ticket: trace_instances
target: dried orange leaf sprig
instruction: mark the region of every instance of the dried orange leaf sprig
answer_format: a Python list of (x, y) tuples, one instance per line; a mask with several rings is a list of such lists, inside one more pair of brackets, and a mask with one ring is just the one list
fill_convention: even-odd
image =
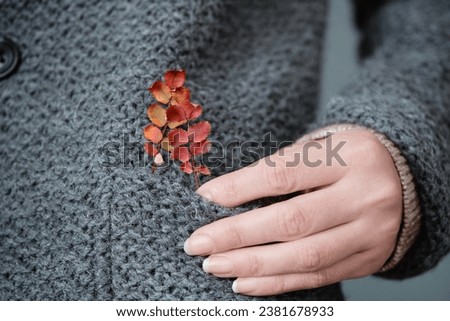
[(168, 153), (171, 159), (180, 161), (180, 169), (187, 174), (195, 173), (196, 184), (198, 185), (198, 174), (210, 175), (210, 171), (208, 167), (200, 163), (195, 157), (207, 153), (211, 147), (211, 143), (207, 140), (211, 130), (211, 124), (207, 121), (200, 121), (196, 123), (191, 123), (202, 114), (202, 107), (198, 104), (193, 103), (190, 99), (192, 94), (187, 87), (183, 86), (186, 78), (186, 74), (184, 70), (168, 70), (164, 76), (164, 82), (160, 80), (155, 81), (148, 89), (158, 103), (151, 104), (147, 110), (147, 115), (152, 123), (144, 128), (144, 137), (151, 142), (145, 142), (144, 148), (147, 153), (153, 157), (152, 169), (154, 169), (165, 162), (162, 154), (162, 150)]

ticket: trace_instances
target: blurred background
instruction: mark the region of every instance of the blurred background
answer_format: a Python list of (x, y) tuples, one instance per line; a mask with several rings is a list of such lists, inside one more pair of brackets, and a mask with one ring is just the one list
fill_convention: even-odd
[[(327, 36), (324, 49), (325, 49), (324, 62), (322, 72), (322, 79), (320, 105), (322, 110), (331, 97), (337, 95), (356, 73), (358, 69), (357, 49), (358, 33), (353, 23), (353, 9), (351, 0), (330, 0), (330, 9), (328, 17)], [(343, 282), (343, 288), (347, 300), (450, 300), (450, 255), (448, 255), (436, 268), (420, 276), (400, 281), (386, 280), (379, 277), (369, 277)]]

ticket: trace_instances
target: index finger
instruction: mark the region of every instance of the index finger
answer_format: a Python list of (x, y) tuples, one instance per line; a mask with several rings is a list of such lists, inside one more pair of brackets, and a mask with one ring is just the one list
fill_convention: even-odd
[[(241, 169), (214, 179), (204, 184), (197, 190), (198, 194), (211, 201), (224, 206), (232, 207), (263, 197), (283, 195), (306, 189), (328, 185), (337, 181), (345, 175), (344, 166), (337, 166), (327, 160), (326, 140), (320, 140), (298, 144), (294, 144), (280, 150), (275, 153)], [(342, 147), (345, 142), (338, 142), (334, 150)]]
[(342, 189), (338, 184), (316, 191), (297, 196), (285, 201), (249, 211), (238, 215), (225, 218), (201, 227), (194, 232), (185, 243), (185, 251), (190, 255), (208, 255), (245, 247), (276, 242), (282, 242), (295, 240), (348, 223), (355, 219), (356, 212), (348, 211), (347, 206), (343, 206), (346, 194), (337, 192)]

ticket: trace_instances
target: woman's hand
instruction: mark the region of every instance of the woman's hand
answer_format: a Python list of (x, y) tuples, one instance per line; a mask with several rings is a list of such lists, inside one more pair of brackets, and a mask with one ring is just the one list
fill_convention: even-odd
[(318, 287), (348, 279), (366, 276), (378, 271), (389, 257), (394, 249), (402, 217), (402, 195), (400, 179), (389, 153), (372, 133), (362, 130), (347, 130), (332, 135), (332, 146), (329, 138), (311, 142), (296, 143), (252, 165), (209, 181), (198, 189), (199, 194), (211, 201), (224, 206), (233, 207), (263, 197), (287, 194), (298, 191), (308, 192), (278, 203), (214, 222), (195, 231), (185, 243), (185, 251), (190, 255), (210, 256), (204, 261), (203, 270), (218, 277), (237, 278), (233, 285), (234, 292), (255, 296), (272, 295), (291, 291)]

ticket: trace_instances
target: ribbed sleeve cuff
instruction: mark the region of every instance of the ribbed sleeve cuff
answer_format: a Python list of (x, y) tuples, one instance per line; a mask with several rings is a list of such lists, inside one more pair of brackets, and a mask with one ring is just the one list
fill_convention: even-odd
[(369, 128), (351, 124), (339, 124), (325, 127), (316, 130), (311, 133), (304, 136), (299, 139), (300, 142), (314, 140), (322, 139), (332, 134), (340, 131), (356, 129), (365, 130), (371, 132), (385, 147), (389, 151), (401, 181), (403, 201), (403, 217), (397, 240), (396, 246), (392, 254), (378, 272), (383, 272), (389, 270), (397, 265), (414, 242), (420, 230), (420, 210), (419, 201), (416, 192), (413, 177), (405, 159), (397, 147), (388, 139), (383, 135)]

